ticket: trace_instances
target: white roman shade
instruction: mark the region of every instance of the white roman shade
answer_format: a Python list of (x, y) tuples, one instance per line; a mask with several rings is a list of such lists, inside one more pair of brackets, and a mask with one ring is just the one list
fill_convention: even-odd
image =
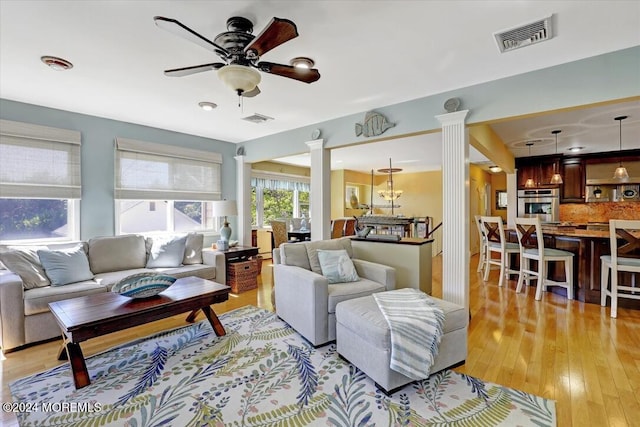
[(218, 153), (122, 138), (116, 138), (116, 150), (115, 199), (207, 201), (221, 199), (221, 170), (222, 156)]
[(81, 169), (80, 164), (81, 132), (5, 120), (0, 120), (0, 198), (32, 198), (81, 199)]

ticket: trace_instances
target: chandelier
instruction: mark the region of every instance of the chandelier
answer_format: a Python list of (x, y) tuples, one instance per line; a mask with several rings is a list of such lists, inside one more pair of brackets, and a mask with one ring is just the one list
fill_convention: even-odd
[(394, 189), (393, 177), (393, 173), (402, 171), (402, 168), (392, 168), (391, 163), (391, 157), (389, 160), (389, 168), (378, 169), (378, 172), (388, 173), (388, 179), (386, 183), (386, 189), (382, 190), (378, 190), (378, 195), (386, 201), (390, 201), (393, 209), (393, 201), (397, 200), (401, 196), (404, 191)]

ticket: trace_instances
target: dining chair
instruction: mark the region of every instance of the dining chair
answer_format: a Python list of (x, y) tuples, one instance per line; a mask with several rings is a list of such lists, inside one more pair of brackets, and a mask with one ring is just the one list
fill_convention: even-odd
[[(640, 273), (640, 220), (610, 220), (609, 225), (611, 255), (601, 255), (601, 306), (606, 306), (606, 298), (611, 297), (611, 317), (616, 318), (617, 314), (618, 299), (623, 298), (640, 300), (640, 288), (636, 282), (636, 273)], [(631, 273), (629, 284), (619, 285), (619, 272), (626, 272)]]
[[(540, 218), (535, 218), (516, 218), (515, 221), (519, 245), (520, 257), (520, 269), (518, 282), (516, 292), (521, 292), (525, 281), (529, 287), (530, 279), (534, 276), (537, 281), (535, 300), (541, 300), (543, 291), (546, 291), (548, 286), (559, 286), (567, 289), (567, 296), (569, 300), (574, 299), (573, 278), (573, 261), (574, 253), (558, 249), (544, 247), (544, 238)], [(565, 277), (565, 281), (561, 282), (555, 281), (548, 278), (549, 266), (549, 262), (564, 261)], [(537, 261), (537, 270), (533, 270), (530, 265), (530, 260)]]
[(281, 244), (289, 242), (287, 231), (287, 222), (282, 220), (271, 220), (270, 223), (272, 230), (274, 242), (274, 248), (279, 248)]
[[(514, 270), (510, 268), (510, 258), (511, 254), (517, 254), (520, 252), (518, 244), (506, 241), (502, 217), (498, 216), (481, 216), (480, 219), (486, 240), (486, 250), (485, 259), (483, 280), (488, 281), (490, 270), (496, 267), (500, 269), (499, 287), (503, 287), (504, 278), (512, 274), (518, 274), (519, 270)], [(499, 254), (499, 258), (493, 258), (493, 253)]]
[(485, 266), (487, 250), (486, 247), (486, 237), (483, 228), (481, 220), (481, 215), (475, 215), (474, 217), (478, 233), (479, 241), (479, 258), (477, 268), (477, 272), (483, 272)]
[(331, 221), (331, 238), (333, 239), (343, 237), (345, 221), (347, 221), (343, 218), (339, 219), (335, 219)]

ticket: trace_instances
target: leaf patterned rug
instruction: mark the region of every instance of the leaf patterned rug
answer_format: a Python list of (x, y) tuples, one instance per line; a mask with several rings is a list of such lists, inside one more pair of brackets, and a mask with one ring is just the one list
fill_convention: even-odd
[(215, 337), (207, 320), (122, 345), (86, 359), (92, 385), (75, 390), (68, 364), (16, 381), (9, 386), (15, 402), (38, 402), (30, 411), (17, 414), (21, 426), (161, 426), (295, 426), (310, 425), (333, 426), (446, 426), (454, 425), (476, 426), (550, 426), (556, 424), (555, 402), (448, 370), (432, 375), (429, 379), (409, 384), (389, 397), (379, 391), (366, 375), (338, 356), (334, 343), (315, 349), (290, 327), (271, 312), (250, 305), (219, 316), (228, 334), (223, 337)]

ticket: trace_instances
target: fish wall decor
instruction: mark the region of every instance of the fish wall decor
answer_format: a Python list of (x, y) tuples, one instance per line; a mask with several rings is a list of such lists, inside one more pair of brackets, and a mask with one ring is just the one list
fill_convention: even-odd
[(358, 123), (355, 124), (355, 132), (356, 136), (362, 135), (365, 137), (371, 137), (380, 135), (390, 128), (395, 126), (395, 123), (388, 122), (385, 116), (375, 111), (370, 111), (366, 113), (364, 121), (362, 124)]

